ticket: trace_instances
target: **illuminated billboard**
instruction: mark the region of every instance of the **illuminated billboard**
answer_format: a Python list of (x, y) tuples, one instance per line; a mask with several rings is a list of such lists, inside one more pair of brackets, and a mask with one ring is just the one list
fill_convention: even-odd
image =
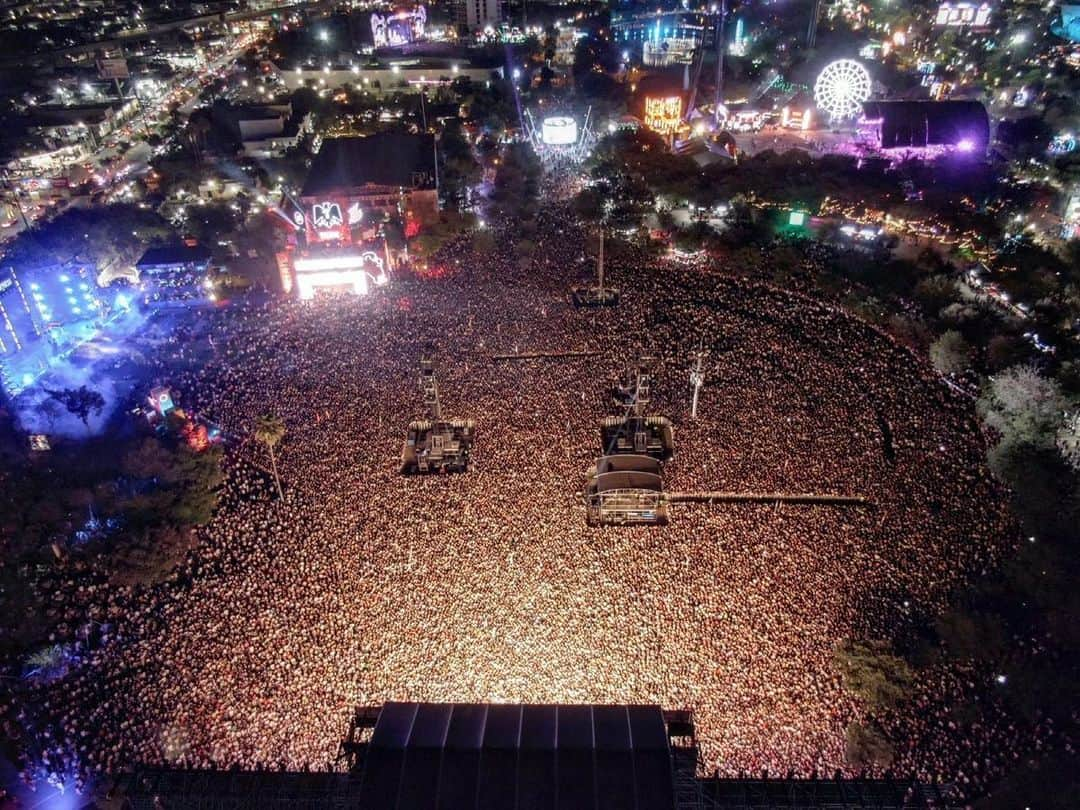
[(1051, 154), (1060, 155), (1071, 153), (1077, 149), (1077, 138), (1070, 131), (1056, 136), (1052, 139), (1047, 149)]
[(645, 102), (643, 121), (647, 127), (660, 134), (673, 134), (682, 127), (682, 99), (678, 96), (670, 96), (668, 97), (646, 97)]
[(424, 5), (418, 5), (415, 9), (398, 11), (390, 15), (372, 14), (370, 20), (373, 38), (373, 43), (376, 48), (383, 47), (397, 47), (418, 41), (424, 38), (427, 17)]
[(782, 110), (781, 123), (782, 127), (789, 129), (804, 130), (808, 130), (812, 122), (812, 111), (808, 108), (800, 110), (785, 106)]
[(985, 3), (978, 5), (968, 2), (960, 2), (956, 3), (946, 2), (939, 6), (935, 19), (935, 25), (954, 27), (964, 26), (985, 27), (989, 25), (992, 10), (989, 4)]
[(543, 143), (550, 146), (574, 145), (578, 139), (578, 129), (576, 121), (572, 118), (561, 116), (554, 116), (543, 119), (541, 130), (541, 135)]
[(357, 254), (342, 254), (314, 257), (299, 257), (293, 263), (297, 291), (301, 300), (310, 300), (321, 292), (347, 292), (357, 295), (366, 295), (372, 286), (382, 286), (388, 281), (383, 260), (375, 251), (365, 251)]

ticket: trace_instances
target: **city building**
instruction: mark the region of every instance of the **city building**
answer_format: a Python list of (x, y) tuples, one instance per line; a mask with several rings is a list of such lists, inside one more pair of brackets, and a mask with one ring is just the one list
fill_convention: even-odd
[(434, 221), (438, 216), (436, 148), (433, 136), (386, 132), (369, 136), (327, 139), (314, 159), (306, 182), (300, 194), (301, 211), (293, 213), (302, 217), (308, 242), (351, 242), (354, 228), (364, 227), (386, 215), (403, 217), (423, 223)]
[(615, 45), (630, 49), (640, 45), (644, 55), (650, 55), (654, 59), (659, 59), (662, 52), (673, 49), (681, 53), (695, 47), (703, 41), (706, 47), (711, 47), (713, 39), (711, 18), (707, 15), (681, 11), (676, 11), (655, 15), (644, 15), (635, 10), (631, 12), (615, 11), (612, 15), (612, 37)]
[(82, 143), (88, 141), (96, 149), (102, 140), (138, 112), (138, 102), (134, 99), (127, 100), (77, 106), (43, 106), (35, 107), (29, 121), (29, 131), (40, 136), (45, 144), (54, 150), (65, 145)]
[(279, 70), (278, 74), (286, 89), (291, 92), (301, 87), (333, 89), (350, 85), (378, 96), (400, 93), (416, 93), (442, 85), (449, 86), (455, 79), (464, 78), (481, 84), (495, 75), (502, 76), (503, 68), (472, 67), (459, 60), (426, 56), (422, 58), (405, 58), (377, 67), (330, 65), (320, 69), (299, 67), (288, 70)]
[(558, 29), (556, 40), (556, 48), (553, 63), (560, 66), (569, 67), (574, 64), (577, 44), (580, 38), (585, 36), (585, 32), (580, 32), (574, 27), (565, 26)]
[(472, 31), (490, 26), (498, 26), (503, 20), (502, 8), (500, 0), (454, 0), (455, 21), (459, 27), (463, 26)]
[(300, 117), (294, 116), (291, 103), (278, 104), (255, 104), (217, 108), (214, 112), (215, 121), (230, 130), (239, 138), (244, 155), (259, 158), (281, 157), (289, 150), (297, 147), (305, 134), (311, 131), (311, 114)]

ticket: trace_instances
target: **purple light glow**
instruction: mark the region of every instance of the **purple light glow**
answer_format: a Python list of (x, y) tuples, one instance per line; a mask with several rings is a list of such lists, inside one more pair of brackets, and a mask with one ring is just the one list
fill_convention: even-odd
[(965, 153), (974, 151), (975, 146), (974, 141), (968, 137), (960, 140), (957, 144), (958, 150)]

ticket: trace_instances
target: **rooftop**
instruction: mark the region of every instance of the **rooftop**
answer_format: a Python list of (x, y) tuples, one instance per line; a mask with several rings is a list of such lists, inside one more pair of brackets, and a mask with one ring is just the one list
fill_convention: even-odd
[(301, 196), (307, 197), (362, 187), (366, 185), (397, 186), (412, 188), (435, 188), (435, 156), (433, 136), (387, 132), (364, 137), (351, 137), (326, 140), (314, 160)]

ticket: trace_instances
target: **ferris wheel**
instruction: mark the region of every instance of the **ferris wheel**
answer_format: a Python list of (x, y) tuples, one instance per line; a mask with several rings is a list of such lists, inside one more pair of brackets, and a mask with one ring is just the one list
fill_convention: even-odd
[(855, 117), (861, 112), (861, 106), (870, 96), (871, 78), (864, 66), (858, 62), (850, 59), (841, 59), (828, 64), (818, 76), (814, 88), (814, 99), (819, 109), (828, 115), (831, 121), (838, 121)]

